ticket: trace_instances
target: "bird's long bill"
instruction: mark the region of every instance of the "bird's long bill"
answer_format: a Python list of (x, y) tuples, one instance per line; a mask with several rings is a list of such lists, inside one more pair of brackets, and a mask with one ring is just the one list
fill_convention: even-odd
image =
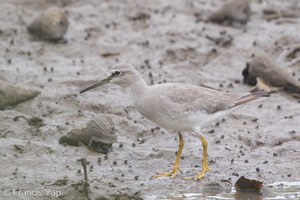
[(102, 85), (109, 83), (111, 79), (111, 76), (108, 76), (108, 77), (95, 83), (92, 85), (80, 91), (80, 93), (83, 93), (87, 91), (95, 88)]

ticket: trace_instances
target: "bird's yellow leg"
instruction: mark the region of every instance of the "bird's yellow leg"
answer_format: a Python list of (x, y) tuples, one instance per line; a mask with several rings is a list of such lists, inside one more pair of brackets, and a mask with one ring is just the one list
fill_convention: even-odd
[(181, 173), (182, 171), (179, 167), (180, 159), (184, 145), (184, 141), (181, 133), (179, 131), (179, 147), (175, 162), (173, 168), (170, 172), (166, 172), (158, 173), (159, 174), (152, 176), (155, 177), (160, 177), (167, 176), (171, 176), (171, 178), (174, 178), (176, 176), (178, 169)]
[[(204, 137), (200, 135), (199, 137), (202, 142), (203, 150), (203, 156), (202, 167), (202, 171), (195, 176), (194, 179), (195, 180), (197, 180), (203, 177), (207, 171), (213, 171), (208, 167), (207, 160), (207, 151), (208, 143)], [(185, 179), (190, 179), (193, 177), (185, 177)]]

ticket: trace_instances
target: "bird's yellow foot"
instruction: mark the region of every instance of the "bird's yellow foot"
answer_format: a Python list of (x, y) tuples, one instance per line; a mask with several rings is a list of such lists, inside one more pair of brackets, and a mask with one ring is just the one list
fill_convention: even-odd
[(152, 176), (154, 177), (158, 177), (171, 176), (171, 178), (174, 178), (176, 176), (178, 169), (182, 174), (182, 170), (178, 167), (173, 167), (172, 171), (168, 172), (157, 173), (159, 174)]
[(213, 171), (208, 167), (207, 166), (203, 169), (202, 170), (202, 171), (195, 176), (194, 179), (195, 180), (197, 180), (203, 177), (207, 171)]
[[(194, 178), (194, 180), (197, 180), (203, 177), (207, 171), (212, 171), (209, 167), (205, 166), (204, 166), (201, 172), (197, 174)], [(194, 177), (184, 177), (184, 179), (191, 179)]]

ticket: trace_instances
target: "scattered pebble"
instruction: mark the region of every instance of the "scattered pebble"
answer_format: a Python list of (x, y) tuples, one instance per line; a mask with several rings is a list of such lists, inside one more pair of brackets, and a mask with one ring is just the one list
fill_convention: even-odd
[(28, 123), (28, 125), (33, 126), (40, 127), (44, 125), (44, 120), (38, 117), (32, 116), (34, 117), (28, 118), (24, 116), (17, 116), (12, 120), (17, 121), (18, 121), (19, 118), (21, 118), (25, 119)]
[(223, 34), (225, 35), (221, 35), (217, 37), (213, 37), (209, 35), (206, 35), (205, 37), (210, 40), (214, 42), (217, 45), (221, 46), (226, 47), (232, 44), (233, 38), (231, 35)]
[(13, 85), (7, 82), (3, 81), (0, 80), (0, 109), (4, 109), (4, 108), (9, 106), (13, 106), (31, 99), (35, 98), (40, 92), (37, 91), (24, 89), (20, 87)]
[(116, 187), (116, 185), (115, 184), (110, 182), (108, 185), (110, 186), (108, 187)]
[(235, 176), (239, 176), (239, 174), (235, 172), (233, 172), (232, 175)]
[(88, 148), (93, 151), (102, 153), (106, 153), (110, 151), (112, 147), (112, 144), (116, 141), (117, 137), (115, 134), (113, 122), (112, 122), (111, 118), (105, 115), (99, 115), (88, 121), (85, 125), (78, 127), (77, 127), (70, 132), (66, 135), (62, 136), (59, 140), (60, 145), (65, 143), (72, 146), (79, 146), (80, 143), (82, 143), (90, 147)]
[[(282, 68), (265, 53), (259, 53), (253, 57), (251, 61), (247, 63), (242, 73), (244, 77), (244, 83), (251, 85), (256, 85), (257, 83), (257, 78), (259, 77), (263, 82), (267, 82), (270, 85), (274, 87), (282, 87), (287, 91), (300, 93), (300, 82), (295, 79), (292, 75)], [(271, 89), (276, 91), (276, 88), (271, 88)]]
[(136, 15), (128, 17), (128, 19), (132, 21), (145, 20), (152, 18), (151, 17), (148, 13), (142, 12), (138, 12)]
[(48, 40), (54, 40), (61, 39), (67, 31), (68, 29), (69, 23), (67, 17), (65, 13), (61, 8), (55, 7), (50, 7), (44, 11), (27, 27), (29, 32), (40, 37), (40, 38)]
[(220, 23), (226, 25), (233, 25), (236, 23), (246, 24), (249, 20), (251, 15), (251, 9), (248, 1), (246, 0), (232, 0), (223, 4), (223, 6), (218, 10), (212, 13), (208, 18), (208, 20), (213, 22)]
[(216, 130), (212, 129), (207, 132), (211, 134), (215, 133), (215, 131)]
[(234, 87), (232, 83), (230, 83), (226, 86), (229, 88), (234, 88)]

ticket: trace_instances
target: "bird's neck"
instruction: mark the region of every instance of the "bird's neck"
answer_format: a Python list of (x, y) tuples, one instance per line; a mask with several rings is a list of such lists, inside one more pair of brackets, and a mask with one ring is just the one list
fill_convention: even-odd
[(131, 86), (126, 88), (126, 92), (128, 93), (134, 102), (138, 100), (142, 95), (144, 93), (145, 93), (148, 88), (148, 87), (146, 83), (143, 79), (139, 79), (141, 80), (135, 82), (130, 85)]

